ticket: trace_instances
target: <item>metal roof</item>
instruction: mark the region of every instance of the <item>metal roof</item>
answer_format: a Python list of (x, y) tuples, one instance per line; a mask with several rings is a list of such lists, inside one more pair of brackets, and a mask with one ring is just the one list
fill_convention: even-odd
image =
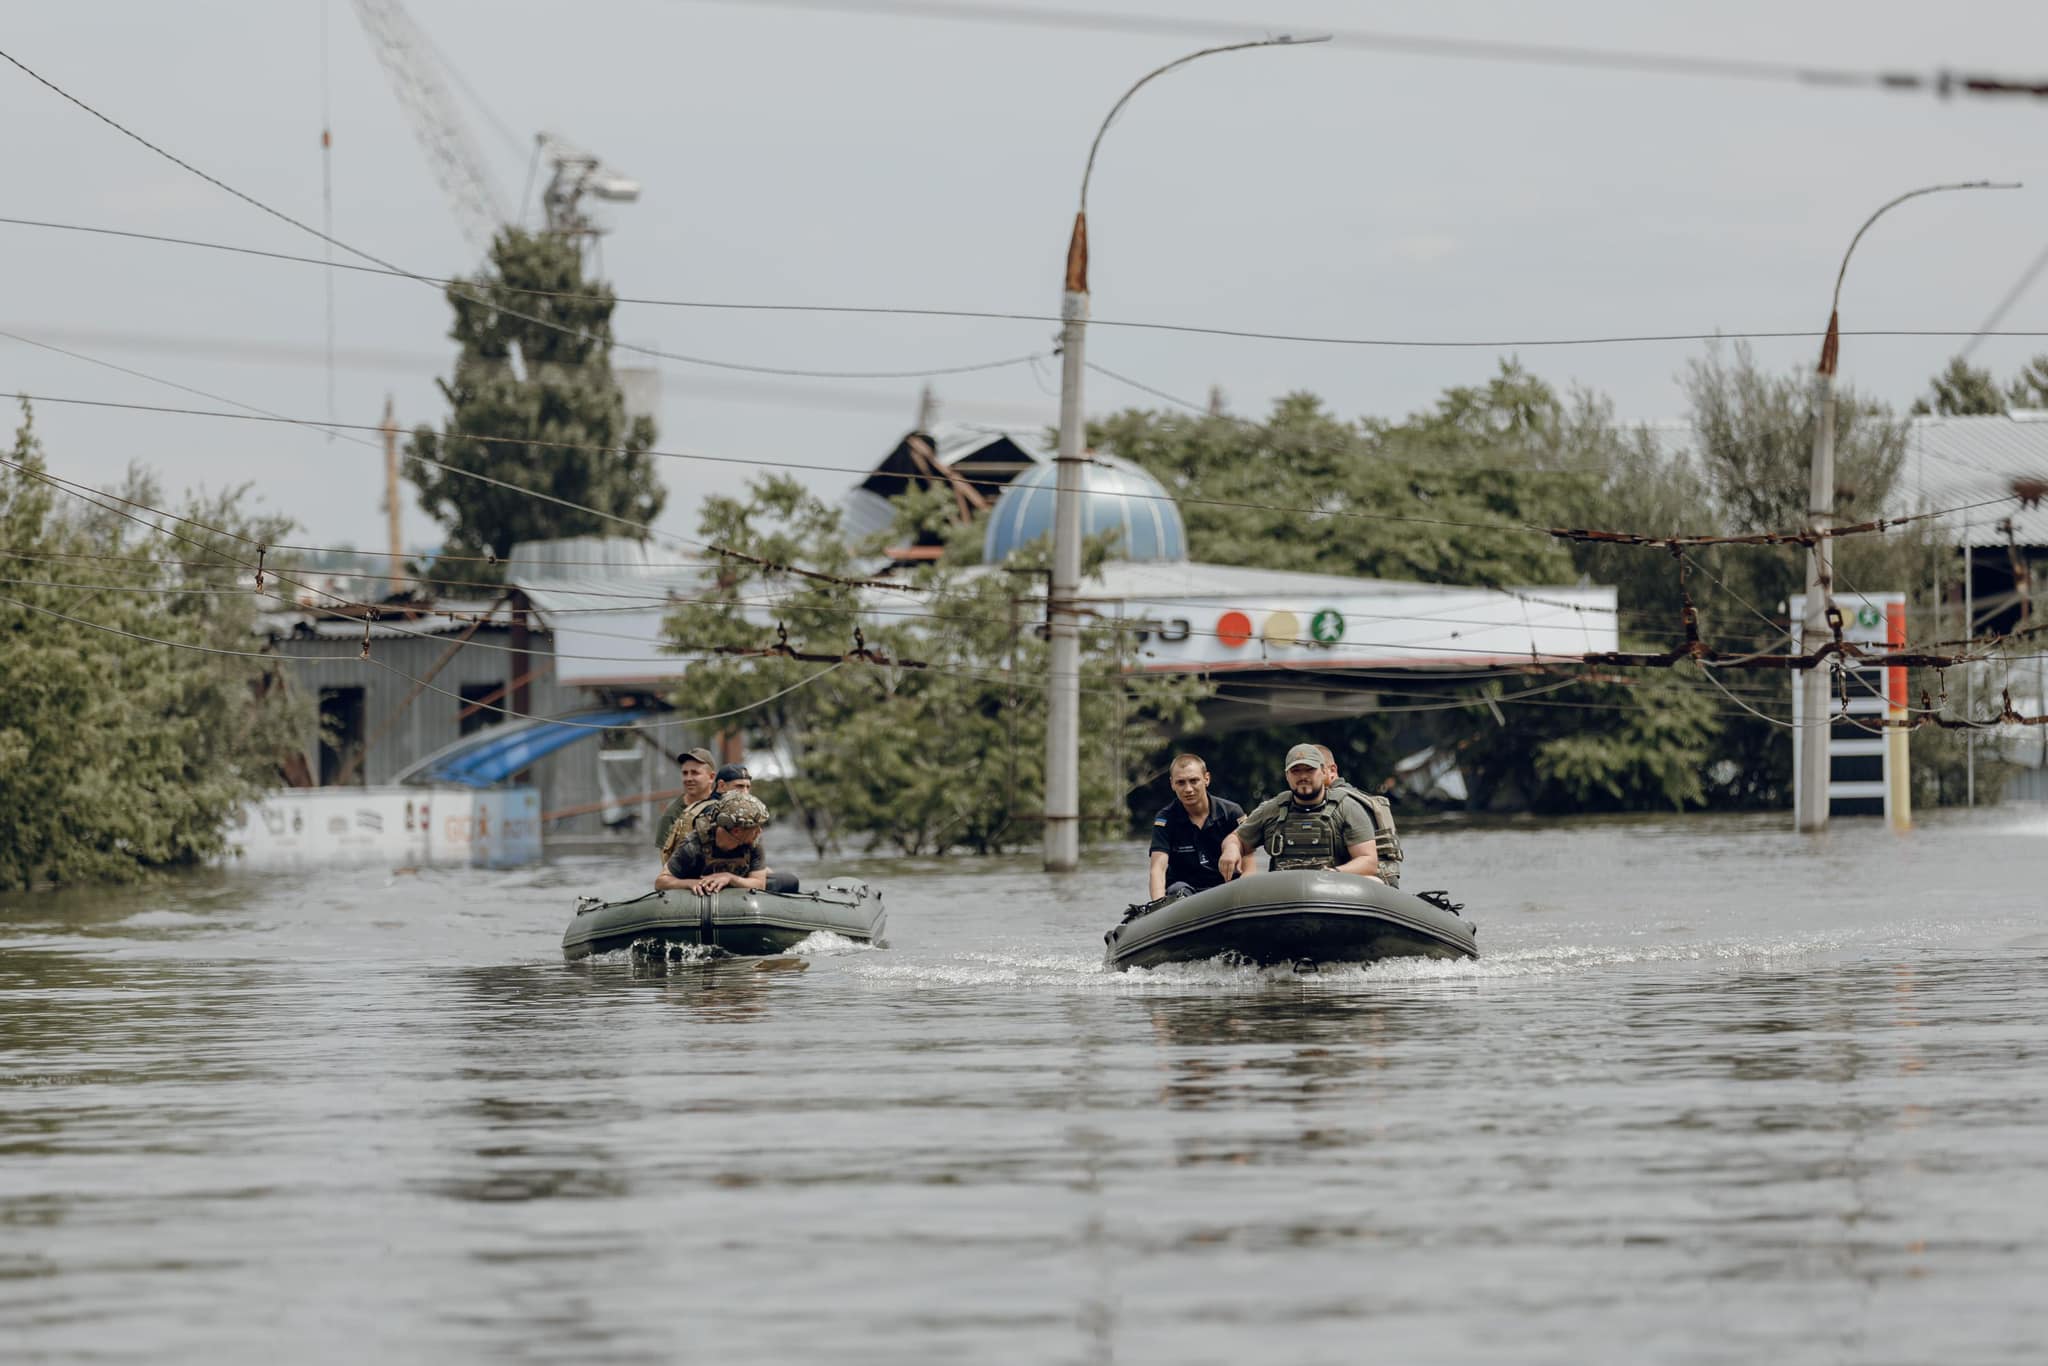
[(1899, 479), (1898, 510), (1916, 512), (1955, 508), (1999, 498), (2006, 500), (1941, 519), (1959, 543), (1971, 546), (2005, 545), (2008, 538), (2000, 523), (2011, 517), (2013, 541), (2020, 545), (2048, 546), (2048, 500), (2038, 500), (2029, 508), (2013, 497), (2015, 480), (2048, 483), (2048, 412), (2017, 410), (2008, 414), (1964, 417), (1932, 416), (1915, 418), (1910, 422), (1907, 457)]
[(1298, 571), (1277, 570), (1191, 562), (1147, 563), (1119, 560), (1104, 562), (1097, 577), (1083, 579), (1079, 594), (1081, 598), (1169, 600), (1242, 599), (1268, 597), (1280, 603), (1320, 594), (1353, 596), (1434, 594), (1449, 597), (1481, 591), (1467, 586), (1407, 582)]
[[(578, 537), (516, 545), (507, 560), (506, 583), (522, 591), (554, 634), (557, 680), (569, 685), (644, 685), (680, 677), (684, 662), (661, 651), (666, 638), (661, 627), (671, 599), (701, 596), (714, 580), (713, 564), (677, 551), (651, 549), (645, 542), (613, 537)], [(569, 657), (580, 655), (604, 657), (586, 661)]]
[[(928, 435), (936, 462), (975, 482), (975, 489), (991, 502), (1009, 478), (1034, 465), (1049, 464), (1055, 453), (1042, 428), (1011, 428), (955, 423), (940, 425)], [(873, 469), (867, 471), (839, 502), (845, 530), (856, 539), (887, 530), (895, 518), (891, 497), (901, 491), (908, 479), (923, 480), (905, 454), (908, 436)]]
[(578, 712), (559, 718), (522, 718), (493, 725), (461, 738), (402, 770), (393, 781), (402, 784), (451, 784), (480, 789), (499, 785), (562, 747), (599, 736), (605, 728), (631, 726), (658, 714), (645, 709), (610, 708)]
[[(375, 639), (457, 634), (469, 627), (475, 617), (488, 613), (495, 603), (492, 599), (472, 600), (437, 600), (428, 608), (398, 605), (380, 609), (377, 618), (368, 622), (368, 635)], [(257, 618), (257, 633), (274, 639), (360, 640), (365, 632), (365, 622), (360, 616), (327, 614), (311, 608), (295, 608), (263, 613)], [(511, 622), (501, 618), (500, 626), (509, 627)]]
[[(1127, 560), (1151, 563), (1185, 563), (1187, 556), (1186, 532), (1179, 509), (1163, 485), (1140, 466), (1119, 457), (1098, 453), (1079, 464), (1081, 530), (1084, 537), (1117, 532), (1114, 553)], [(1053, 534), (1056, 500), (1056, 464), (1045, 462), (1017, 476), (1004, 491), (985, 521), (983, 559), (998, 564), (1026, 546)]]

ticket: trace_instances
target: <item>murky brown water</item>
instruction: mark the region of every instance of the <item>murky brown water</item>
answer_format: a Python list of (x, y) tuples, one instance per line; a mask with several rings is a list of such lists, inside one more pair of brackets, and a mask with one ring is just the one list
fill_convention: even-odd
[(1027, 861), (867, 864), (888, 895), (892, 948), (820, 953), (776, 972), (748, 962), (651, 974), (619, 961), (565, 967), (556, 946), (575, 892), (637, 888), (641, 867), (584, 860), (516, 873), (227, 880), (157, 891), (0, 902), (0, 1352), (16, 1360), (1107, 1362), (2039, 1362), (2048, 1304), (2048, 813), (1932, 820), (1906, 840), (1862, 822), (1806, 843), (1770, 821), (1708, 819), (1416, 833), (1410, 885), (1452, 887), (1483, 923), (1477, 964), (1398, 964), (1306, 978), (1213, 968), (1121, 976), (1099, 970), (1100, 932), (1142, 887), (1142, 856), (1123, 849), (1050, 886)]

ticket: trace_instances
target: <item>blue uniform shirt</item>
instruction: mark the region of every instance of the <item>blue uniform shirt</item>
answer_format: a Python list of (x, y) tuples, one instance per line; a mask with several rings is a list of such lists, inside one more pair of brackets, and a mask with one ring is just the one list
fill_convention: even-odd
[(1223, 879), (1216, 865), (1222, 844), (1244, 818), (1244, 811), (1236, 802), (1210, 795), (1208, 820), (1198, 831), (1177, 798), (1156, 815), (1152, 827), (1150, 851), (1167, 853), (1166, 885), (1184, 882), (1198, 891), (1223, 884)]

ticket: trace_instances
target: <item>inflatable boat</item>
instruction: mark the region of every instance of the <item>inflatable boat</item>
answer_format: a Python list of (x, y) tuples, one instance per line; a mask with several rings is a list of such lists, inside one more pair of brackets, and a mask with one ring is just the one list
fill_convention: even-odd
[(728, 888), (705, 897), (687, 891), (651, 892), (628, 901), (603, 902), (593, 898), (580, 898), (576, 915), (563, 934), (564, 958), (571, 960), (641, 945), (694, 946), (737, 955), (766, 955), (786, 952), (814, 933), (826, 931), (862, 943), (877, 943), (884, 932), (885, 916), (881, 893), (857, 878), (832, 879), (817, 891), (782, 893)]
[(1476, 926), (1440, 893), (1408, 893), (1368, 878), (1322, 870), (1260, 873), (1189, 895), (1131, 907), (1123, 922), (1106, 933), (1106, 963), (1116, 970), (1213, 959), (1222, 955), (1263, 966), (1368, 963), (1392, 957), (1476, 958)]

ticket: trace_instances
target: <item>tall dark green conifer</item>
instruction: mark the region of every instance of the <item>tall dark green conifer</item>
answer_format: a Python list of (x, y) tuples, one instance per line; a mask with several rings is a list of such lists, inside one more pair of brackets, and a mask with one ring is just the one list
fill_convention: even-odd
[[(409, 444), (404, 474), (419, 488), (420, 505), (447, 530), (450, 555), (506, 554), (521, 541), (590, 534), (631, 534), (621, 523), (529, 496), (517, 490), (532, 490), (642, 524), (658, 515), (666, 498), (646, 453), (656, 440), (655, 423), (645, 415), (629, 419), (610, 365), (614, 295), (602, 282), (585, 281), (578, 247), (562, 237), (507, 228), (492, 245), (491, 270), (447, 289), (456, 320), (450, 335), (461, 346), (452, 380), (437, 381), (452, 410), (444, 431), (417, 427)], [(429, 459), (515, 486), (502, 488), (428, 464)]]

